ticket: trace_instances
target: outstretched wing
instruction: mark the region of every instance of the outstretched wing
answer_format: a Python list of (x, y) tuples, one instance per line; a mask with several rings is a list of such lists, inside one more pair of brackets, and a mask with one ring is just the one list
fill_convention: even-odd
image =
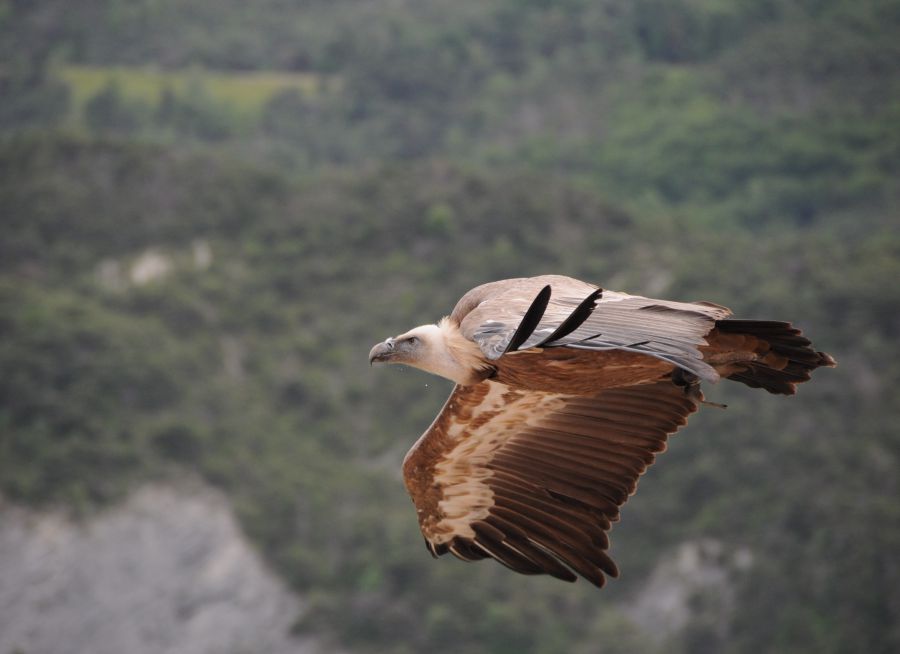
[(430, 551), (436, 556), (449, 552), (466, 561), (491, 557), (523, 574), (547, 574), (572, 582), (580, 575), (599, 587), (605, 583), (604, 575), (617, 576), (618, 570), (607, 553), (609, 524), (618, 519), (620, 507), (635, 490), (639, 477), (666, 446), (667, 436), (677, 430), (697, 407), (696, 401), (670, 382), (605, 390), (593, 397), (515, 390), (491, 380), (471, 386), (456, 386), (438, 417), (407, 455), (403, 465), (404, 477), (418, 514), (420, 526)]
[(707, 344), (704, 337), (714, 328), (715, 322), (730, 315), (729, 309), (709, 303), (689, 303), (660, 300), (603, 290), (575, 279), (553, 275), (493, 283), (474, 289), (461, 300), (454, 312), (464, 336), (477, 343), (487, 358), (493, 360), (510, 352), (535, 347), (569, 347), (594, 350), (618, 349), (656, 357), (688, 371), (707, 381), (718, 381), (718, 375), (712, 367), (703, 362), (699, 347)]

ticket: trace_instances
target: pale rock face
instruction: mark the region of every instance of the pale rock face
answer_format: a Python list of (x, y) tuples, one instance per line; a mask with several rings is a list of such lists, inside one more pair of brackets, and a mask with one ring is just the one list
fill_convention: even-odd
[(60, 512), (38, 513), (0, 503), (0, 651), (52, 654), (310, 654), (323, 651), (315, 639), (290, 637), (290, 627), (302, 611), (301, 602), (268, 571), (240, 531), (224, 497), (197, 484), (187, 488), (148, 486), (133, 494), (126, 502), (83, 523), (75, 523)]
[(659, 641), (679, 634), (695, 617), (696, 599), (702, 599), (708, 615), (702, 617), (717, 624), (724, 634), (733, 616), (735, 608), (735, 590), (737, 577), (750, 569), (754, 562), (754, 555), (748, 548), (730, 549), (722, 542), (714, 539), (700, 539), (686, 542), (661, 558), (643, 587), (626, 607), (624, 613), (648, 635)]
[(195, 268), (199, 270), (205, 270), (210, 267), (213, 261), (213, 255), (212, 250), (207, 241), (201, 240), (197, 240), (192, 243), (192, 254)]
[(130, 271), (130, 277), (133, 284), (140, 286), (161, 278), (167, 275), (171, 270), (172, 266), (171, 262), (168, 258), (161, 254), (152, 250), (148, 250), (139, 256), (132, 265)]

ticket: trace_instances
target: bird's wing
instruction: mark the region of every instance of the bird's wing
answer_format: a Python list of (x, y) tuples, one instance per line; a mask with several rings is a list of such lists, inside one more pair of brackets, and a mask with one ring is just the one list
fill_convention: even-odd
[(449, 552), (466, 561), (492, 557), (520, 574), (547, 574), (571, 582), (579, 575), (602, 587), (606, 575), (617, 576), (617, 568), (606, 552), (609, 544), (606, 532), (619, 515), (619, 508), (635, 490), (639, 477), (666, 446), (667, 436), (677, 430), (697, 407), (697, 401), (670, 382), (605, 390), (593, 397), (515, 390), (493, 381), (484, 381), (473, 386), (456, 386), (438, 417), (407, 455), (403, 465), (405, 482), (416, 507), (422, 533), (433, 556)]
[(460, 316), (460, 327), (464, 336), (478, 344), (487, 359), (495, 360), (507, 353), (534, 347), (569, 347), (593, 350), (617, 349), (644, 354), (664, 360), (688, 371), (707, 381), (718, 381), (718, 375), (712, 367), (703, 362), (699, 346), (706, 345), (705, 336), (715, 327), (715, 322), (730, 315), (729, 309), (710, 303), (690, 303), (659, 300), (600, 289), (574, 279), (556, 276), (544, 276), (487, 285), (487, 290), (464, 316)]

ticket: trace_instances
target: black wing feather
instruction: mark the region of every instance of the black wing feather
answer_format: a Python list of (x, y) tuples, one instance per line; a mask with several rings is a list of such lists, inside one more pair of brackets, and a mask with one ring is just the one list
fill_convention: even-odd
[(538, 294), (523, 317), (511, 338), (504, 352), (504, 353), (516, 351), (531, 335), (537, 327), (547, 308), (551, 294), (551, 289), (550, 285), (546, 285)]
[(556, 329), (556, 330), (543, 340), (535, 345), (537, 347), (547, 345), (564, 338), (573, 332), (584, 323), (591, 314), (603, 292), (603, 288), (598, 288), (584, 299), (578, 306)]

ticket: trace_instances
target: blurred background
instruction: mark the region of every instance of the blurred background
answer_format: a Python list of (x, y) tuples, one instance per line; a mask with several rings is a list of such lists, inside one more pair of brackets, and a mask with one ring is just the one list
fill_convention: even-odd
[[(0, 0), (0, 654), (334, 652), (524, 653), (900, 652), (900, 52), (900, 3), (896, 0), (207, 0)], [(568, 274), (631, 293), (723, 303), (742, 317), (791, 320), (840, 362), (787, 398), (722, 384), (706, 394), (729, 409), (701, 411), (644, 478), (612, 533), (612, 552), (624, 573), (604, 589), (516, 575), (491, 562), (471, 564), (428, 556), (400, 477), (400, 461), (449, 394), (449, 384), (413, 370), (368, 368), (366, 353), (376, 341), (447, 314), (463, 291), (488, 280), (550, 272)]]

